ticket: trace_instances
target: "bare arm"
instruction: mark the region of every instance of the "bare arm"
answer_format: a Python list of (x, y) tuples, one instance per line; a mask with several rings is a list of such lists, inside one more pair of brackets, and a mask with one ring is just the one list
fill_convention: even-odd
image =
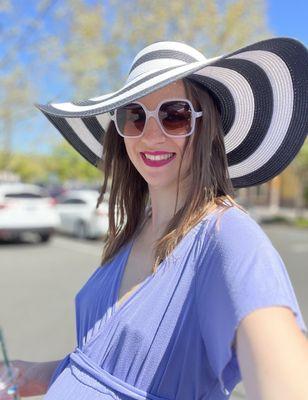
[(238, 328), (236, 338), (236, 348), (244, 386), (249, 400), (303, 400), (308, 399), (308, 388), (307, 384), (308, 370), (308, 341), (297, 325), (292, 311), (286, 307), (269, 307), (256, 310), (243, 319)]
[[(45, 394), (47, 390), (50, 380), (56, 368), (61, 360), (46, 362), (31, 362), (19, 360), (15, 360), (11, 361), (13, 368), (18, 368), (18, 375), (16, 380), (19, 390), (18, 392), (21, 397), (27, 397), (41, 395)], [(3, 394), (0, 394), (0, 400), (12, 399), (12, 396), (8, 397)], [(2, 366), (0, 363), (0, 370)]]

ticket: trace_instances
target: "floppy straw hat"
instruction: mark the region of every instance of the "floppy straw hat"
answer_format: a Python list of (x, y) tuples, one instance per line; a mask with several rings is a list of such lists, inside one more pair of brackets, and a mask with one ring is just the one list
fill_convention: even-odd
[(179, 79), (186, 77), (203, 85), (217, 101), (221, 113), (225, 147), (227, 155), (229, 175), (235, 188), (246, 187), (260, 184), (271, 179), (285, 169), (298, 153), (308, 133), (308, 51), (302, 43), (292, 38), (273, 38), (249, 45), (231, 53), (208, 59), (202, 53), (190, 46), (181, 42), (163, 41), (150, 44), (138, 53), (134, 59), (124, 86), (115, 92), (110, 93), (81, 102), (50, 103), (46, 105), (36, 104), (49, 120), (84, 158), (96, 167), (102, 156), (102, 138), (111, 120), (109, 112), (132, 101), (142, 97)]

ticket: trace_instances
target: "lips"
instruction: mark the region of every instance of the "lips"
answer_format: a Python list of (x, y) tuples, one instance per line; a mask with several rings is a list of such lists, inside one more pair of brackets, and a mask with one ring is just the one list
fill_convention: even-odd
[(157, 155), (171, 154), (175, 154), (174, 152), (162, 151), (144, 151), (146, 152), (141, 152), (141, 154)]
[[(176, 155), (176, 153), (170, 152), (165, 152), (162, 151), (158, 152), (141, 152), (141, 157), (143, 161), (147, 166), (154, 167), (160, 167), (165, 165), (171, 162), (175, 159)], [(145, 157), (145, 153), (148, 154), (155, 155), (168, 154), (172, 154), (172, 157), (162, 160), (151, 160)]]

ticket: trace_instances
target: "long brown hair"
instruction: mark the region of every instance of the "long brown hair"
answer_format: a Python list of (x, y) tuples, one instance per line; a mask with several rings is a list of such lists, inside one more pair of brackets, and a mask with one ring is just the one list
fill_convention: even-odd
[[(177, 178), (177, 193), (175, 211), (161, 238), (156, 241), (155, 252), (155, 260), (152, 272), (155, 272), (160, 263), (169, 255), (186, 233), (204, 217), (219, 206), (223, 212), (230, 207), (236, 206), (245, 211), (234, 199), (234, 189), (228, 173), (228, 169), (221, 118), (218, 106), (213, 96), (198, 83), (184, 77), (183, 82), (185, 87), (187, 98), (191, 100), (196, 110), (203, 111), (203, 117), (196, 119), (195, 132), (187, 138)], [(104, 175), (104, 180), (97, 203), (97, 208), (103, 200), (109, 182), (111, 181), (109, 201), (109, 228), (102, 256), (101, 264), (103, 264), (113, 258), (121, 247), (130, 240), (147, 216), (149, 209), (149, 192), (147, 183), (135, 168), (127, 154), (123, 138), (117, 133), (114, 123), (111, 122), (103, 138), (103, 160), (99, 166)], [(181, 167), (184, 155), (188, 149), (192, 151), (193, 161), (188, 172), (191, 176), (189, 197), (180, 209), (176, 211), (179, 190)]]

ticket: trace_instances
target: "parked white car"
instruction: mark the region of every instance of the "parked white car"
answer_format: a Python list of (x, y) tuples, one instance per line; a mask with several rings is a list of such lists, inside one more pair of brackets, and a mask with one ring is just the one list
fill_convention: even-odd
[(58, 228), (58, 231), (63, 233), (70, 234), (81, 239), (95, 239), (103, 237), (107, 234), (108, 226), (108, 203), (104, 200), (96, 210), (97, 200), (99, 196), (99, 192), (95, 190), (78, 190), (74, 189), (65, 192), (64, 194), (57, 198), (57, 203), (56, 208), (60, 218), (60, 224)]
[(31, 232), (39, 235), (41, 242), (47, 242), (54, 232), (60, 221), (55, 208), (55, 200), (48, 195), (46, 191), (37, 185), (15, 182), (17, 183), (8, 183), (0, 184), (0, 239), (15, 239), (21, 237), (24, 233)]

